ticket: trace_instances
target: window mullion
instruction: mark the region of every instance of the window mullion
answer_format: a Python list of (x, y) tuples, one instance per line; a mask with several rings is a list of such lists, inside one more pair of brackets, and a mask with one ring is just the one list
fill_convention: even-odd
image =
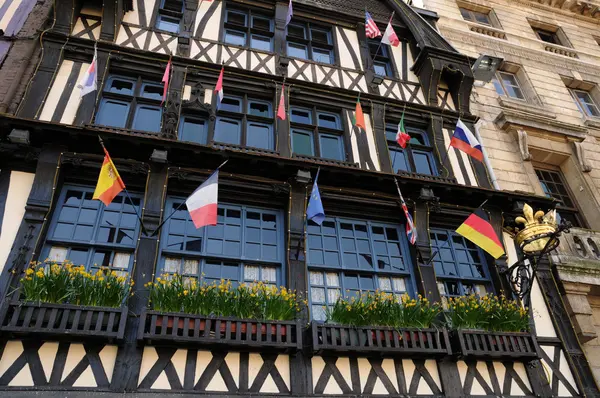
[[(346, 266), (345, 266), (343, 253), (342, 238), (340, 222), (339, 218), (335, 217), (334, 220), (334, 224), (336, 228), (336, 233), (338, 237), (337, 242), (338, 240), (338, 248), (339, 258), (341, 266), (341, 269), (346, 269)], [(324, 250), (325, 246), (324, 242), (325, 240), (323, 236), (323, 244)], [(325, 256), (324, 259), (325, 261)]]

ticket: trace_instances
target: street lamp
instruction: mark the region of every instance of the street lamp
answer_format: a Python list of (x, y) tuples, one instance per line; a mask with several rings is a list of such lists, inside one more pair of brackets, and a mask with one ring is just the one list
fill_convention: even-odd
[(552, 210), (545, 214), (540, 210), (534, 213), (532, 208), (526, 203), (523, 208), (523, 212), (524, 218), (520, 216), (514, 219), (517, 224), (523, 224), (522, 228), (516, 227), (508, 233), (513, 237), (520, 250), (520, 259), (506, 270), (512, 289), (518, 297), (524, 301), (528, 301), (531, 291), (539, 263), (543, 256), (549, 253), (557, 248), (559, 244), (559, 236), (564, 231), (568, 232), (571, 225), (563, 219), (559, 224), (556, 219), (556, 210)]

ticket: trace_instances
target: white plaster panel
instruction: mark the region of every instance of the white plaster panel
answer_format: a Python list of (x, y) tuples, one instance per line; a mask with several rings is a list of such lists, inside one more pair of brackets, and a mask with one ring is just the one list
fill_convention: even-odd
[(459, 374), (460, 382), (461, 386), (464, 386), (465, 381), (468, 368), (467, 364), (463, 361), (458, 361), (457, 363), (457, 367)]
[(194, 385), (199, 380), (202, 374), (212, 359), (212, 353), (209, 351), (198, 351), (197, 354), (196, 366), (195, 370)]
[[(560, 353), (560, 364), (559, 369), (561, 373), (564, 377), (575, 390), (578, 390), (577, 386), (570, 368), (564, 354), (564, 352), (561, 348)], [(559, 382), (559, 396), (572, 396), (572, 395), (562, 382)]]
[(8, 386), (33, 386), (34, 384), (29, 364), (22, 368), (17, 374), (8, 384)]
[(261, 357), (260, 354), (256, 353), (250, 353), (249, 356), (248, 379), (248, 385), (252, 385), (252, 384), (264, 362)]
[[(207, 22), (207, 25), (204, 29), (202, 37), (203, 38), (215, 41), (219, 41), (219, 33), (222, 19), (222, 15), (223, 7), (221, 1), (216, 1), (217, 5), (217, 8), (214, 13)], [(212, 4), (212, 2), (207, 1), (203, 1), (200, 6), (196, 17), (195, 24), (194, 32), (197, 32), (198, 25), (202, 18), (206, 13)]]
[(97, 387), (97, 384), (92, 370), (90, 365), (89, 364), (86, 368), (77, 379), (73, 384), (73, 387)]
[(118, 349), (118, 345), (106, 345), (99, 353), (99, 357), (104, 369), (108, 379), (109, 384), (112, 380), (112, 377), (116, 360)]
[(459, 153), (461, 157), (466, 170), (470, 183), (471, 181), (471, 186), (478, 186), (478, 182), (474, 172), (472, 164), (469, 157), (465, 152), (461, 151), (459, 151)]
[[(358, 60), (361, 71), (364, 67), (362, 62), (362, 58), (360, 54), (360, 43), (358, 39), (357, 32), (354, 30), (341, 27), (337, 29), (343, 30), (350, 43), (352, 49)], [(351, 55), (348, 61), (350, 62), (347, 65), (342, 62), (341, 65), (352, 69), (356, 69), (353, 61), (352, 60)], [(340, 43), (339, 39), (337, 43)]]
[[(56, 342), (45, 342), (38, 351), (39, 356), (46, 380), (49, 381), (56, 356), (58, 349), (59, 344)], [(110, 375), (109, 378), (110, 381)]]
[(356, 129), (352, 126), (352, 116), (354, 115), (354, 111), (347, 110), (346, 114), (347, 122), (351, 129), (350, 137), (352, 150), (353, 158), (355, 162), (359, 162), (360, 156), (358, 146), (358, 141)]
[(191, 90), (192, 86), (190, 85), (185, 85), (183, 91), (182, 96), (182, 100), (184, 100), (189, 101), (191, 97)]
[(0, 361), (0, 377), (5, 373), (12, 364), (16, 361), (19, 356), (23, 353), (24, 349), (21, 341), (17, 340), (11, 340), (6, 343)]
[(204, 103), (208, 104), (212, 104), (213, 90), (211, 89), (205, 89), (204, 99)]
[[(289, 355), (278, 355), (278, 356), (275, 362), (275, 366), (278, 370), (288, 389), (290, 388), (290, 380), (291, 382), (290, 374), (290, 370)], [(275, 392), (279, 393), (279, 388)]]
[(9, 179), (9, 186), (6, 199), (3, 220), (0, 233), (0, 266), (3, 267), (7, 260), (12, 246), (25, 212), (25, 207), (30, 191), (32, 187), (35, 174), (16, 171), (11, 171)]
[(381, 365), (383, 370), (390, 380), (396, 391), (399, 391), (398, 381), (397, 381), (395, 365), (394, 364), (394, 360), (390, 358), (387, 358), (382, 361), (382, 365)]
[(548, 309), (538, 283), (537, 278), (533, 283), (530, 295), (531, 295), (531, 305), (533, 313), (535, 327), (537, 335), (541, 337), (557, 337)]
[(45, 121), (50, 121), (58, 104), (61, 95), (66, 86), (69, 75), (74, 65), (74, 62), (69, 60), (64, 60), (61, 65), (56, 75), (51, 88), (44, 102), (44, 105), (41, 113), (38, 119)]
[(424, 364), (425, 368), (427, 369), (433, 380), (440, 390), (442, 390), (441, 380), (439, 374), (437, 363), (435, 360), (426, 360)]
[(230, 352), (225, 356), (225, 361), (231, 373), (233, 379), (235, 383), (235, 385), (239, 387), (240, 362), (240, 356), (239, 352)]
[(311, 360), (312, 375), (313, 385), (313, 390), (316, 383), (320, 376), (323, 371), (325, 364), (324, 360), (319, 356), (313, 356)]
[[(60, 123), (69, 124), (73, 124), (75, 119), (78, 108), (80, 106), (82, 99), (81, 95), (81, 90), (77, 86), (82, 79), (86, 72), (90, 64), (88, 63), (83, 63), (77, 77), (76, 83), (72, 90), (68, 100), (67, 105), (60, 119)], [(91, 95), (96, 96), (97, 92), (95, 92), (88, 94)]]
[(404, 372), (405, 380), (406, 380), (408, 384), (411, 381), (416, 368), (413, 361), (409, 359), (402, 359), (402, 364)]
[[(525, 365), (521, 362), (513, 362), (513, 368), (516, 374), (520, 377), (524, 384), (527, 389), (531, 391), (532, 390), (526, 370)], [(525, 395), (524, 393), (515, 381), (513, 379), (511, 389), (511, 395)]]
[(151, 22), (152, 16), (152, 15), (156, 6), (157, 1), (158, 2), (162, 0), (143, 0), (144, 2), (144, 10), (146, 21), (147, 26), (148, 28)]
[[(72, 371), (81, 361), (85, 357), (86, 353), (83, 344), (77, 343), (72, 343), (69, 347), (67, 356), (64, 367), (61, 381), (64, 381), (66, 378)], [(84, 376), (82, 374), (80, 378)]]
[(156, 379), (154, 383), (152, 384), (151, 389), (166, 390), (170, 389), (171, 387), (165, 372), (163, 370)]
[[(457, 157), (453, 148), (448, 149), (450, 143), (451, 137), (453, 133), (446, 129), (443, 129), (444, 143), (445, 148), (443, 148), (446, 152), (448, 154), (448, 158), (453, 169), (455, 178), (456, 178), (458, 183), (465, 186), (465, 181), (461, 171)], [(439, 149), (441, 154), (442, 149)], [(443, 153), (441, 156), (445, 156)]]
[(372, 128), (370, 115), (365, 114), (366, 135), (369, 147), (369, 151), (371, 159), (374, 162), (375, 170), (379, 171), (381, 170), (379, 157), (377, 151), (375, 140), (375, 133), (373, 128)]
[(150, 346), (145, 346), (142, 356), (142, 363), (141, 363), (139, 376), (138, 383), (138, 387), (158, 359), (158, 355), (154, 347)]
[(183, 386), (184, 380), (184, 374), (186, 366), (187, 350), (183, 349), (179, 349), (172, 355), (171, 361), (174, 366), (180, 382)]

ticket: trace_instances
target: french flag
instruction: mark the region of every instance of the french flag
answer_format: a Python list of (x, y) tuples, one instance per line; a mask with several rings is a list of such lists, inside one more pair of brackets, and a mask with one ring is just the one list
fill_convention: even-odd
[(83, 77), (77, 87), (80, 88), (80, 97), (97, 90), (97, 50), (95, 47), (94, 52), (94, 56), (92, 62), (89, 66)]
[(198, 229), (204, 226), (211, 225), (217, 225), (218, 188), (218, 170), (217, 170), (188, 197), (185, 202), (191, 218), (196, 228)]
[(483, 161), (483, 154), (481, 145), (470, 130), (467, 127), (459, 118), (453, 135), (451, 139), (450, 146), (454, 147), (461, 151), (465, 152), (465, 153), (481, 162)]
[(217, 95), (217, 100), (216, 104), (217, 110), (218, 110), (221, 104), (224, 95), (223, 88), (223, 83), (224, 67), (222, 67), (217, 83), (215, 87), (214, 93)]

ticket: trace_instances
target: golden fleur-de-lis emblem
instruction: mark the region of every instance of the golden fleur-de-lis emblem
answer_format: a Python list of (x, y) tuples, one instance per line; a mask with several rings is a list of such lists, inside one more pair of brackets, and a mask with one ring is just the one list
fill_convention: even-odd
[(109, 167), (108, 170), (108, 174), (111, 179), (115, 179), (116, 178), (116, 174), (113, 169), (113, 167)]

